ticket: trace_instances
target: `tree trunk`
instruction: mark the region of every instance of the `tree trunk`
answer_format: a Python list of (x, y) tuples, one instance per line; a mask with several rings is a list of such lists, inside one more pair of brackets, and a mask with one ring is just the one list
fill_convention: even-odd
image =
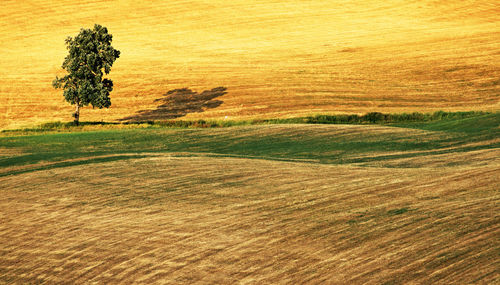
[(74, 122), (77, 127), (79, 124), (79, 119), (80, 107), (78, 103), (76, 105), (76, 109), (74, 115), (73, 114), (74, 118)]

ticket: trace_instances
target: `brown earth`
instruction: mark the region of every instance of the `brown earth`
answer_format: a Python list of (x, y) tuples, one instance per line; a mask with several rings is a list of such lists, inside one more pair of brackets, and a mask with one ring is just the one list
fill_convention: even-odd
[(0, 245), (0, 283), (154, 283), (246, 283), (259, 284), (280, 283), (393, 284), (474, 283), (491, 284), (500, 281), (498, 254), (500, 229), (500, 178), (499, 149), (465, 153), (446, 158), (447, 165), (429, 163), (440, 159), (431, 155), (417, 158), (411, 163), (429, 166), (418, 168), (398, 168), (398, 160), (391, 168), (348, 165), (325, 165), (303, 162), (286, 162), (251, 159), (197, 156), (183, 157), (157, 154), (153, 157), (45, 170), (0, 178)]
[[(114, 36), (114, 46), (123, 52), (109, 76), (115, 81), (111, 108), (104, 110), (83, 109), (82, 120), (109, 121), (132, 117), (156, 110), (168, 91), (187, 87), (196, 94), (219, 86), (227, 88), (227, 94), (216, 98), (217, 103), (193, 112), (180, 113), (184, 119), (209, 118), (225, 118), (236, 119), (298, 116), (319, 113), (409, 112), (474, 110), (499, 111), (500, 56), (499, 25), (500, 4), (495, 0), (437, 1), (341, 1), (179, 1), (96, 1), (3, 0), (0, 12), (0, 129), (48, 121), (71, 120), (72, 107), (64, 101), (60, 91), (52, 90), (51, 81), (57, 75), (63, 75), (60, 66), (66, 54), (64, 39), (77, 34), (80, 28), (99, 23), (107, 27)], [(181, 102), (174, 103), (173, 110), (191, 110)]]

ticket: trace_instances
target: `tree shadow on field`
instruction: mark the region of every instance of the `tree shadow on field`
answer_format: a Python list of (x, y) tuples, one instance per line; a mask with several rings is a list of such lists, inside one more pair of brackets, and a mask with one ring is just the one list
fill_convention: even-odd
[(188, 88), (177, 89), (171, 90), (164, 94), (164, 97), (155, 100), (154, 102), (160, 102), (161, 104), (154, 110), (142, 110), (134, 115), (120, 119), (119, 121), (141, 121), (158, 120), (173, 119), (184, 116), (190, 113), (199, 113), (209, 109), (215, 108), (221, 105), (223, 101), (214, 99), (227, 93), (225, 87), (218, 87), (210, 90), (206, 90), (200, 93), (195, 92)]

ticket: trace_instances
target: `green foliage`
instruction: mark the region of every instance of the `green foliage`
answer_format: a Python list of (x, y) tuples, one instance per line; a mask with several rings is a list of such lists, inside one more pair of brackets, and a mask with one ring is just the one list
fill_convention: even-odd
[(364, 115), (348, 114), (350, 115), (319, 115), (304, 117), (288, 118), (266, 119), (258, 119), (246, 121), (218, 120), (214, 120), (208, 121), (204, 120), (184, 121), (180, 120), (162, 121), (155, 121), (141, 122), (155, 125), (169, 127), (185, 128), (194, 127), (202, 128), (221, 127), (227, 127), (247, 125), (278, 124), (393, 124), (413, 122), (427, 122), (445, 120), (454, 120), (484, 116), (490, 113), (472, 111), (468, 112), (449, 112), (439, 111), (434, 113), (421, 113), (417, 112), (411, 113), (391, 114), (387, 114), (376, 112), (371, 112)]
[(429, 122), (403, 122), (393, 125), (401, 127), (415, 128), (433, 131), (440, 131), (475, 134), (480, 133), (499, 136), (500, 130), (500, 113), (465, 112), (459, 112), (455, 113), (445, 113), (440, 119)]
[[(357, 115), (319, 115), (301, 118), (297, 122), (320, 124), (389, 124), (407, 122), (425, 122), (449, 119), (460, 119), (479, 116), (485, 114), (484, 112), (477, 112), (473, 111), (469, 112), (450, 112), (439, 111), (432, 113), (421, 113), (417, 112), (411, 113), (391, 114), (387, 114), (376, 112), (371, 112), (361, 116)], [(298, 119), (289, 119), (292, 121)]]
[[(139, 154), (160, 152), (179, 153), (205, 153), (211, 155), (286, 160), (304, 160), (322, 163), (360, 163), (381, 162), (394, 159), (485, 149), (500, 148), (500, 143), (496, 140), (500, 135), (500, 112), (461, 119), (450, 119), (428, 122), (404, 123), (405, 127), (430, 130), (427, 132), (408, 132), (403, 135), (382, 133), (356, 133), (334, 136), (302, 127), (294, 131), (294, 127), (284, 128), (273, 128), (270, 133), (267, 126), (244, 126), (222, 130), (199, 128), (210, 124), (205, 121), (195, 121), (197, 125), (180, 121), (179, 125), (166, 127), (158, 125), (130, 125), (123, 129), (111, 124), (110, 129), (104, 126), (96, 131), (79, 131), (87, 125), (107, 123), (85, 123), (78, 128), (64, 123), (54, 123), (45, 127), (69, 128), (72, 132), (67, 131), (54, 133), (6, 132), (0, 136), (0, 148), (13, 150), (11, 155), (0, 157), (0, 168), (33, 164), (43, 161), (63, 161), (69, 159), (106, 155), (117, 155), (127, 153)], [(415, 167), (410, 164), (403, 167)]]
[(105, 27), (95, 24), (93, 29), (81, 29), (79, 34), (75, 38), (69, 37), (65, 41), (69, 53), (61, 66), (69, 73), (61, 78), (56, 77), (52, 84), (54, 88), (62, 88), (65, 99), (70, 103), (77, 106), (77, 110), (75, 114), (75, 121), (78, 121), (78, 117), (79, 108), (90, 104), (94, 107), (101, 108), (108, 108), (111, 104), (109, 95), (113, 88), (113, 83), (111, 79), (103, 78), (104, 74), (109, 74), (112, 66), (116, 59), (120, 57), (120, 52), (111, 46), (112, 36)]
[(496, 123), (498, 125), (499, 113), (475, 112), (477, 111), (463, 112), (447, 112), (439, 111), (434, 113), (418, 113), (386, 114), (374, 112), (362, 116), (356, 115), (320, 115), (305, 117), (274, 119), (234, 120), (195, 120), (189, 121), (177, 120), (155, 121), (137, 121), (117, 123), (118, 122), (81, 122), (77, 128), (73, 122), (51, 122), (42, 124), (36, 127), (13, 130), (1, 130), (2, 133), (36, 132), (55, 131), (81, 130), (83, 126), (102, 126), (105, 128), (110, 128), (124, 126), (132, 127), (145, 125), (151, 128), (215, 128), (254, 125), (277, 124), (382, 124), (395, 126), (440, 131), (438, 130), (464, 132), (479, 132), (485, 129), (494, 129)]

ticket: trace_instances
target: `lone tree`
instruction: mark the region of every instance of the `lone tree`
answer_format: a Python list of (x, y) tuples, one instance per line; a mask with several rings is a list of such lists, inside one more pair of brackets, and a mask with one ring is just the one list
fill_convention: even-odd
[(119, 58), (120, 52), (111, 46), (112, 36), (105, 27), (95, 24), (93, 29), (81, 29), (79, 34), (74, 38), (68, 37), (65, 41), (69, 53), (62, 64), (62, 68), (66, 70), (68, 74), (61, 78), (56, 77), (52, 84), (54, 88), (63, 88), (65, 100), (72, 104), (76, 105), (76, 109), (73, 115), (75, 124), (79, 125), (79, 118), (80, 108), (91, 104), (93, 108), (108, 108), (111, 104), (109, 95), (113, 88), (113, 81), (102, 76), (110, 73), (111, 67), (117, 58)]

